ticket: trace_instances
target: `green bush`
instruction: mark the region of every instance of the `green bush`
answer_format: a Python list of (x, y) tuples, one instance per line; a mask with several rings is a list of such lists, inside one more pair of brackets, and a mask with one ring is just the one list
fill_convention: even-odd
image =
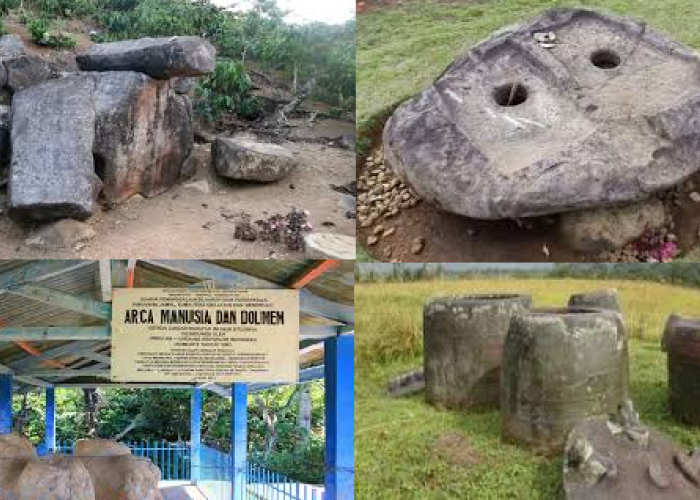
[(20, 5), (20, 0), (0, 0), (0, 12), (3, 16), (8, 14), (9, 11), (18, 8)]
[(218, 61), (212, 74), (202, 80), (196, 90), (195, 110), (200, 117), (211, 122), (219, 120), (224, 113), (231, 112), (246, 120), (252, 120), (258, 118), (261, 113), (261, 105), (258, 99), (250, 95), (252, 84), (250, 77), (241, 63), (230, 61)]
[(45, 19), (32, 19), (27, 21), (27, 26), (33, 40), (36, 44), (56, 48), (70, 48), (75, 47), (76, 41), (73, 37), (58, 30), (52, 30), (52, 23)]

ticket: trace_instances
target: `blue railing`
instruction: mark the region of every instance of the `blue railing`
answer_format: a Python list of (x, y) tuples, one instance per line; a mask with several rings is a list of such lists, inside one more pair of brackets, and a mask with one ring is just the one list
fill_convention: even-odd
[[(148, 458), (161, 469), (161, 479), (165, 481), (183, 481), (190, 480), (190, 450), (189, 443), (147, 442), (131, 442), (127, 441), (122, 443), (128, 445), (134, 456), (144, 457)], [(56, 445), (56, 453), (69, 454), (74, 454), (75, 442), (62, 442), (58, 441)]]

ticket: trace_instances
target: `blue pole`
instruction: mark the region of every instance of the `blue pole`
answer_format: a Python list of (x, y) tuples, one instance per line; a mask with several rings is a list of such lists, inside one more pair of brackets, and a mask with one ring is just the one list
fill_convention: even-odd
[(56, 415), (55, 411), (56, 407), (55, 388), (51, 387), (46, 389), (46, 401), (45, 443), (47, 454), (53, 454), (56, 449)]
[(336, 338), (330, 338), (325, 341), (326, 456), (325, 500), (354, 500), (354, 335), (343, 335)]
[(11, 374), (0, 374), (0, 434), (8, 434), (12, 433), (13, 424), (12, 403), (12, 395), (13, 379)]
[(232, 387), (231, 424), (231, 431), (232, 447), (231, 451), (232, 461), (232, 481), (233, 493), (232, 500), (243, 500), (247, 499), (246, 490), (247, 452), (247, 421), (248, 417), (247, 404), (248, 388), (246, 384), (235, 383)]
[(194, 387), (191, 398), (191, 479), (194, 484), (200, 479), (201, 455), (201, 429), (202, 407), (202, 389)]

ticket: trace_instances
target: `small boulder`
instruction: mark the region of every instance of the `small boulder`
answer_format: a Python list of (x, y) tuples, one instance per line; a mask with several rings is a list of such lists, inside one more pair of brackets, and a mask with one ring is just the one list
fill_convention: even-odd
[(120, 456), (131, 455), (131, 449), (123, 443), (120, 443), (113, 440), (101, 439), (85, 439), (77, 441), (75, 448), (74, 455), (78, 457), (99, 457)]
[(134, 71), (144, 73), (155, 78), (164, 79), (180, 76), (198, 76), (212, 72), (214, 68), (216, 52), (213, 46), (200, 37), (188, 36), (175, 36), (166, 38), (145, 38), (92, 45), (86, 54), (77, 56), (78, 67), (85, 71)]
[(26, 466), (17, 480), (16, 488), (18, 500), (95, 500), (96, 498), (91, 478), (86, 468), (81, 461), (71, 457), (58, 455), (28, 462)]
[(218, 137), (212, 147), (212, 163), (219, 175), (232, 179), (261, 182), (274, 182), (287, 176), (297, 165), (295, 158), (289, 150), (279, 145), (261, 142), (255, 139), (247, 137), (226, 138)]
[(8, 204), (11, 216), (17, 219), (42, 220), (52, 220), (64, 218), (86, 219), (93, 213), (94, 203), (102, 183), (95, 173), (93, 154), (95, 131), (94, 81), (84, 74), (76, 74), (71, 76), (32, 86), (15, 94), (12, 107), (12, 158), (10, 171)]
[(618, 249), (637, 239), (648, 229), (662, 228), (666, 222), (666, 215), (663, 203), (659, 200), (654, 198), (638, 203), (617, 207), (601, 208), (590, 210), (567, 213), (560, 215), (559, 222), (560, 233), (564, 242), (571, 248), (577, 251), (595, 253), (614, 250)]
[(172, 83), (174, 91), (179, 94), (189, 94), (194, 88), (196, 84), (197, 80), (191, 77), (179, 77), (173, 79)]
[(96, 235), (95, 231), (86, 223), (77, 221), (70, 219), (64, 219), (41, 227), (30, 236), (25, 242), (28, 246), (46, 250), (73, 248), (80, 243), (84, 243), (94, 238)]
[(309, 259), (326, 259), (355, 260), (356, 254), (356, 237), (329, 233), (312, 233), (304, 236), (306, 251), (305, 256)]
[(21, 56), (26, 54), (25, 46), (22, 40), (18, 35), (10, 34), (0, 37), (0, 58), (11, 58)]
[(22, 55), (15, 57), (4, 59), (2, 62), (6, 72), (6, 86), (14, 92), (18, 92), (22, 90), (41, 83), (55, 77), (50, 65), (45, 60), (38, 56), (34, 55)]

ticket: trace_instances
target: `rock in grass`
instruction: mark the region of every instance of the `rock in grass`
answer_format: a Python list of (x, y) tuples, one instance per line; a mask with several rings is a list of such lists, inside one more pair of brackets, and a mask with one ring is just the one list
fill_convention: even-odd
[(92, 45), (85, 54), (76, 57), (79, 68), (85, 71), (134, 71), (144, 73), (155, 78), (164, 79), (181, 76), (198, 76), (212, 72), (214, 68), (216, 52), (213, 46), (200, 37), (188, 36), (177, 36), (166, 38), (145, 38)]
[(219, 175), (232, 179), (261, 182), (273, 182), (288, 176), (297, 165), (295, 158), (289, 150), (279, 145), (263, 142), (247, 137), (226, 138), (218, 137), (212, 147), (212, 162)]
[(13, 123), (11, 136), (12, 146), (12, 159), (10, 168), (8, 205), (11, 218), (28, 220), (52, 220), (65, 218), (86, 219), (92, 214), (94, 201), (102, 184), (95, 173), (93, 157), (93, 147), (95, 135), (95, 108), (93, 100), (94, 86), (93, 79), (86, 75), (77, 74), (68, 77), (39, 84), (15, 94), (12, 107)]

